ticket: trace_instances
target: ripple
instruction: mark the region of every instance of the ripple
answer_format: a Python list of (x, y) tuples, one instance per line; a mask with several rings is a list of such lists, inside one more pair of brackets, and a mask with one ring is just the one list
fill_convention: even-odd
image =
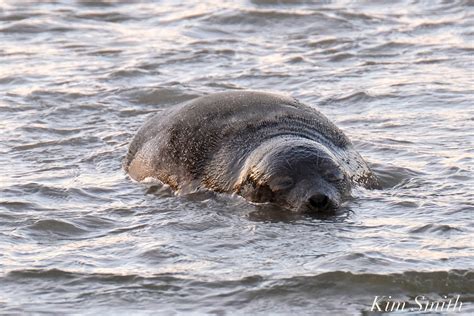
[(55, 128), (50, 126), (37, 124), (30, 124), (32, 125), (24, 126), (20, 127), (21, 130), (25, 132), (37, 134), (42, 134), (63, 135), (61, 136), (69, 135), (73, 135), (78, 133), (81, 131), (87, 130), (89, 128)]
[(14, 33), (24, 33), (28, 34), (31, 33), (33, 34), (51, 32), (69, 32), (75, 29), (60, 24), (41, 22), (34, 22), (26, 20), (20, 20), (22, 21), (10, 23), (6, 26), (0, 28), (0, 33), (5, 33), (9, 34)]
[(459, 228), (455, 227), (445, 224), (425, 224), (427, 225), (422, 225), (414, 228), (410, 230), (410, 233), (416, 233), (414, 234), (425, 233), (434, 233), (444, 235), (442, 234), (450, 233), (463, 232), (463, 230)]
[(143, 76), (148, 74), (149, 72), (146, 70), (138, 68), (127, 68), (125, 69), (120, 69), (112, 72), (107, 76), (110, 78), (129, 78)]
[(266, 25), (272, 22), (276, 22), (280, 23), (284, 21), (298, 19), (301, 23), (304, 18), (314, 18), (323, 16), (322, 14), (316, 13), (303, 13), (291, 12), (268, 10), (242, 10), (237, 11), (231, 10), (233, 11), (225, 11), (217, 15), (213, 15), (203, 20), (207, 22), (218, 25), (233, 24), (239, 24), (262, 25)]
[(97, 49), (99, 50), (88, 51), (87, 54), (93, 56), (114, 56), (123, 53), (123, 51), (119, 49)]
[(398, 185), (402, 184), (412, 178), (417, 177), (421, 175), (420, 173), (415, 171), (408, 168), (390, 165), (372, 164), (371, 163), (371, 167), (377, 176), (380, 182), (381, 186), (385, 189), (392, 188)]
[(346, 40), (341, 40), (340, 38), (332, 37), (328, 37), (330, 38), (325, 38), (313, 41), (311, 40), (307, 42), (307, 46), (314, 48), (329, 48), (339, 44), (349, 42)]
[[(328, 298), (336, 296), (347, 295), (359, 297), (371, 297), (384, 293), (388, 287), (391, 295), (406, 293), (410, 296), (435, 293), (439, 295), (446, 293), (455, 293), (464, 294), (473, 292), (474, 272), (466, 270), (459, 270), (424, 272), (408, 272), (385, 275), (377, 274), (357, 274), (341, 271), (337, 271), (300, 277), (267, 279), (257, 275), (244, 277), (240, 279), (213, 281), (183, 279), (166, 274), (158, 275), (151, 277), (145, 277), (134, 274), (121, 275), (100, 273), (87, 274), (56, 269), (29, 269), (9, 271), (3, 279), (7, 284), (16, 280), (23, 282), (40, 279), (58, 282), (63, 286), (79, 293), (75, 295), (84, 296), (84, 292), (80, 290), (79, 285), (94, 284), (98, 294), (113, 284), (117, 285), (111, 295), (121, 290), (120, 285), (133, 287), (143, 295), (147, 295), (147, 289), (172, 297), (176, 291), (186, 288), (190, 291), (197, 291), (202, 293), (199, 299), (218, 304), (232, 304), (228, 299), (232, 297), (239, 302), (239, 307), (244, 302), (251, 303), (253, 298), (258, 297), (269, 299), (279, 298), (290, 302), (296, 296), (306, 300), (315, 295), (321, 298)], [(474, 298), (466, 296), (463, 302), (473, 302)], [(34, 289), (33, 293), (41, 289)], [(167, 292), (172, 288), (174, 292)], [(226, 294), (230, 290), (232, 295)]]
[(144, 88), (130, 91), (126, 91), (124, 94), (130, 98), (132, 102), (139, 104), (147, 104), (151, 105), (164, 104), (174, 104), (189, 100), (198, 96), (196, 95), (183, 93), (183, 91), (177, 89), (159, 88)]
[(333, 99), (331, 100), (338, 101), (345, 101), (343, 102), (349, 101), (353, 102), (370, 101), (377, 98), (376, 96), (373, 96), (366, 91), (359, 91), (348, 94)]
[(377, 293), (389, 286), (393, 294), (403, 292), (407, 292), (417, 295), (421, 293), (469, 293), (474, 291), (474, 272), (467, 270), (451, 270), (449, 271), (421, 272), (408, 272), (385, 275), (375, 274), (356, 274), (348, 272), (338, 271), (324, 273), (316, 276), (291, 278), (281, 285), (282, 290), (287, 289), (298, 289), (300, 293), (309, 293), (305, 291), (317, 290), (319, 292), (333, 292), (334, 294), (351, 293), (356, 289), (361, 292)]
[(91, 136), (85, 137), (73, 137), (57, 140), (46, 141), (42, 141), (21, 145), (16, 146), (12, 147), (12, 151), (20, 151), (29, 150), (46, 147), (67, 145), (68, 146), (87, 145), (95, 142), (99, 140), (99, 138)]
[(19, 85), (28, 83), (30, 81), (26, 78), (24, 78), (13, 76), (8, 76), (4, 77), (0, 77), (0, 84), (5, 85)]
[(348, 12), (344, 12), (344, 11), (339, 14), (339, 15), (344, 18), (348, 20), (361, 20), (365, 22), (375, 22), (373, 21), (381, 22), (382, 20), (381, 18), (374, 15), (362, 13)]
[(19, 201), (9, 200), (7, 201), (0, 201), (0, 207), (2, 207), (8, 210), (12, 211), (31, 210), (36, 210), (40, 208), (37, 204), (25, 201)]
[(116, 23), (128, 21), (134, 18), (131, 17), (133, 16), (128, 15), (118, 12), (100, 12), (90, 11), (92, 12), (88, 12), (77, 14), (73, 17), (80, 19), (91, 20), (103, 22), (111, 22)]
[(68, 197), (67, 189), (63, 187), (57, 187), (33, 182), (17, 185), (13, 185), (3, 192), (7, 193), (23, 195), (24, 194), (38, 194), (41, 196), (47, 197), (59, 200), (66, 200)]
[(81, 235), (87, 233), (87, 230), (81, 228), (71, 223), (64, 220), (48, 219), (40, 220), (31, 225), (27, 227), (27, 229), (41, 233), (51, 233), (60, 236), (76, 236)]
[(338, 53), (331, 56), (329, 60), (333, 62), (337, 62), (348, 59), (354, 57), (354, 55), (350, 53)]
[(20, 14), (22, 13), (14, 13), (12, 14), (5, 14), (0, 17), (0, 20), (3, 21), (15, 21), (24, 20), (30, 18), (31, 16), (30, 14), (26, 13)]
[(149, 249), (141, 253), (140, 256), (144, 258), (145, 260), (153, 262), (162, 263), (162, 260), (179, 257), (181, 253), (177, 253), (173, 251), (166, 249), (168, 247), (155, 247), (157, 248)]
[(402, 42), (390, 41), (382, 44), (378, 44), (370, 48), (364, 50), (361, 52), (368, 53), (376, 53), (380, 52), (384, 55), (386, 55), (390, 52), (404, 50), (413, 47), (413, 44)]

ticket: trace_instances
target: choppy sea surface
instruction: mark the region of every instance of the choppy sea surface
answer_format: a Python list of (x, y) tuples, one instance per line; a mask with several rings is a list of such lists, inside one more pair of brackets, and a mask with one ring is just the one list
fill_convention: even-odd
[[(473, 89), (474, 18), (472, 1), (287, 1), (258, 0), (252, 1), (162, 1), (151, 3), (102, 1), (0, 2), (0, 314), (106, 314), (327, 315), (369, 315), (375, 296), (385, 296), (381, 308), (392, 301), (407, 302), (404, 314), (418, 314), (417, 296), (425, 296), (425, 302), (460, 296), (456, 315), (474, 313), (474, 176), (474, 106)], [(343, 130), (379, 176), (384, 189), (372, 191), (355, 189), (352, 198), (334, 215), (325, 218), (264, 211), (236, 197), (201, 194), (177, 196), (165, 188), (132, 182), (120, 167), (129, 142), (142, 123), (157, 111), (205, 94), (238, 89), (264, 90), (293, 96), (323, 112)]]

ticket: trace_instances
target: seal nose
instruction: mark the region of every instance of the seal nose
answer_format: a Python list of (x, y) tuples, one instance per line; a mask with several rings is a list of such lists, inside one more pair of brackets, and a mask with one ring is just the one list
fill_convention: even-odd
[(319, 211), (323, 211), (328, 209), (330, 206), (330, 202), (329, 198), (325, 195), (320, 193), (317, 193), (309, 198), (308, 203), (311, 210)]

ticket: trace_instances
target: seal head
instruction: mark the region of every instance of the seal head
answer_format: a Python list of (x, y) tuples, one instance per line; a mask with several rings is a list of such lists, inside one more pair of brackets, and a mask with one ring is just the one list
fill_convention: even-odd
[(258, 148), (249, 158), (236, 187), (238, 194), (253, 202), (262, 203), (274, 203), (288, 209), (304, 212), (319, 212), (336, 209), (340, 206), (342, 199), (350, 194), (350, 181), (341, 167), (337, 164), (337, 160), (324, 145), (295, 137), (283, 137), (274, 139)]

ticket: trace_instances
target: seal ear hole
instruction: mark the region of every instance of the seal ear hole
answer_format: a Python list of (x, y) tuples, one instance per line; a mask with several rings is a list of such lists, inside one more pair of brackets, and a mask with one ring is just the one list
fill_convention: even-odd
[(309, 204), (311, 207), (312, 208), (316, 210), (325, 210), (329, 208), (330, 206), (330, 201), (328, 197), (326, 195), (322, 194), (316, 194), (309, 198)]

